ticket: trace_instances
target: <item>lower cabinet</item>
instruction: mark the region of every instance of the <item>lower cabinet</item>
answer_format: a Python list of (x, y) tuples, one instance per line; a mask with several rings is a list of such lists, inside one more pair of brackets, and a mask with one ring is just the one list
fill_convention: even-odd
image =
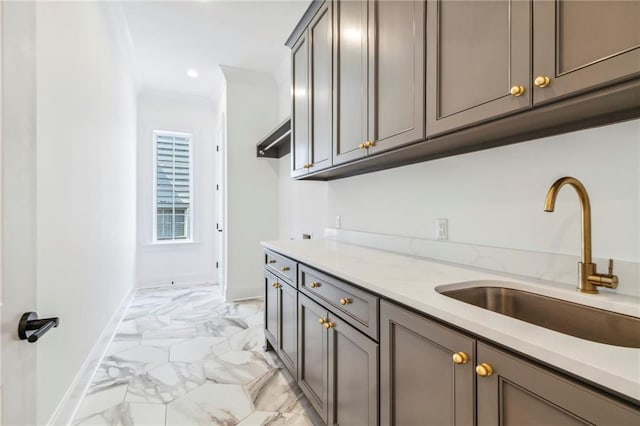
[(455, 425), (502, 426), (529, 425), (640, 425), (640, 409), (623, 403), (601, 392), (507, 352), (460, 333), (438, 323), (388, 302), (382, 302), (380, 309), (381, 386), (380, 391), (381, 425)]
[(329, 425), (378, 425), (378, 344), (306, 296), (299, 294), (299, 357), (298, 383), (322, 419)]
[(477, 361), (484, 368), (478, 372), (477, 385), (477, 393), (478, 425), (494, 426), (499, 424), (504, 426), (521, 425), (640, 425), (640, 409), (631, 407), (576, 382), (484, 343), (477, 342)]
[(298, 293), (296, 289), (280, 278), (269, 272), (265, 271), (265, 336), (270, 345), (276, 350), (286, 368), (295, 378), (297, 373), (297, 303)]
[[(384, 301), (380, 305), (380, 336), (381, 360), (380, 369), (381, 425), (409, 426), (414, 425), (472, 425), (474, 421), (475, 340), (395, 305)], [(458, 358), (453, 361), (454, 353)]]

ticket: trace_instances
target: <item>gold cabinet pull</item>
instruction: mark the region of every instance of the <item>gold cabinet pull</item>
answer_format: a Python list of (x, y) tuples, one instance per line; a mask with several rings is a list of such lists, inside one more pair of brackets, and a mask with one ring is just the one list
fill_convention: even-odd
[(367, 141), (364, 143), (364, 147), (367, 148), (369, 148), (374, 146), (374, 142), (372, 141)]
[(361, 143), (357, 146), (361, 149), (365, 149), (366, 147), (365, 143)]
[(289, 271), (290, 268), (285, 266), (280, 268), (282, 272), (283, 271), (284, 272)]
[(281, 288), (281, 284), (280, 284), (276, 282), (275, 281), (272, 285), (272, 287), (278, 289), (276, 288)]
[(493, 369), (491, 365), (487, 363), (482, 363), (478, 365), (477, 365), (475, 370), (476, 370), (477, 375), (481, 377), (487, 377), (492, 375), (493, 371)]
[(320, 282), (312, 282), (310, 285), (310, 287), (315, 289), (316, 288), (320, 287)]
[(277, 261), (274, 259), (272, 259), (267, 262), (270, 264), (275, 264)]
[(327, 319), (325, 318), (320, 318), (319, 321), (320, 324), (325, 324), (327, 321)]
[(510, 94), (516, 97), (518, 97), (524, 94), (525, 92), (525, 88), (522, 86), (518, 85), (514, 85), (510, 90)]
[(468, 355), (464, 352), (457, 352), (453, 354), (452, 358), (454, 363), (457, 364), (464, 364), (468, 362)]
[(340, 304), (343, 305), (347, 305), (353, 302), (348, 298), (341, 298), (340, 300)]
[(539, 76), (535, 78), (534, 83), (537, 87), (542, 88), (549, 86), (550, 82), (550, 78), (546, 76)]
[(330, 329), (336, 326), (335, 325), (335, 324), (331, 322), (327, 321), (324, 323), (324, 327), (327, 329)]

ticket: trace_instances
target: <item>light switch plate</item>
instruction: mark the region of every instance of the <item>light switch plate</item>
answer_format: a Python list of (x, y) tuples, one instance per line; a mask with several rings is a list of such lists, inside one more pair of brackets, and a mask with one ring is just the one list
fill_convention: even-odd
[(448, 240), (448, 219), (444, 218), (439, 218), (437, 219), (436, 220), (436, 239), (439, 240)]

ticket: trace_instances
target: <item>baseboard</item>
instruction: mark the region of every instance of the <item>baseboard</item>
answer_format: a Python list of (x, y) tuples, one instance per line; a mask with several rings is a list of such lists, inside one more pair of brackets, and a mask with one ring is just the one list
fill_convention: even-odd
[(136, 284), (136, 287), (140, 289), (147, 288), (154, 288), (171, 287), (210, 283), (215, 285), (218, 281), (216, 277), (209, 275), (192, 275), (190, 276), (180, 276), (168, 279), (139, 280)]
[(126, 312), (136, 293), (137, 289), (133, 288), (122, 300), (119, 306), (113, 314), (104, 329), (79, 371), (74, 380), (70, 386), (47, 424), (52, 426), (67, 425), (71, 424), (79, 408), (84, 396), (88, 389), (92, 379), (96, 372)]

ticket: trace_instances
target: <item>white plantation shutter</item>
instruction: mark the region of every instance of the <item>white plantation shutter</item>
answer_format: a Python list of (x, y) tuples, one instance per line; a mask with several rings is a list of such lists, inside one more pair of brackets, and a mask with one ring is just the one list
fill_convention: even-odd
[(169, 240), (183, 240), (191, 238), (192, 187), (191, 182), (192, 169), (191, 152), (192, 145), (191, 140), (191, 135), (166, 132), (154, 132), (155, 153), (156, 157), (155, 190), (156, 239), (160, 241)]

